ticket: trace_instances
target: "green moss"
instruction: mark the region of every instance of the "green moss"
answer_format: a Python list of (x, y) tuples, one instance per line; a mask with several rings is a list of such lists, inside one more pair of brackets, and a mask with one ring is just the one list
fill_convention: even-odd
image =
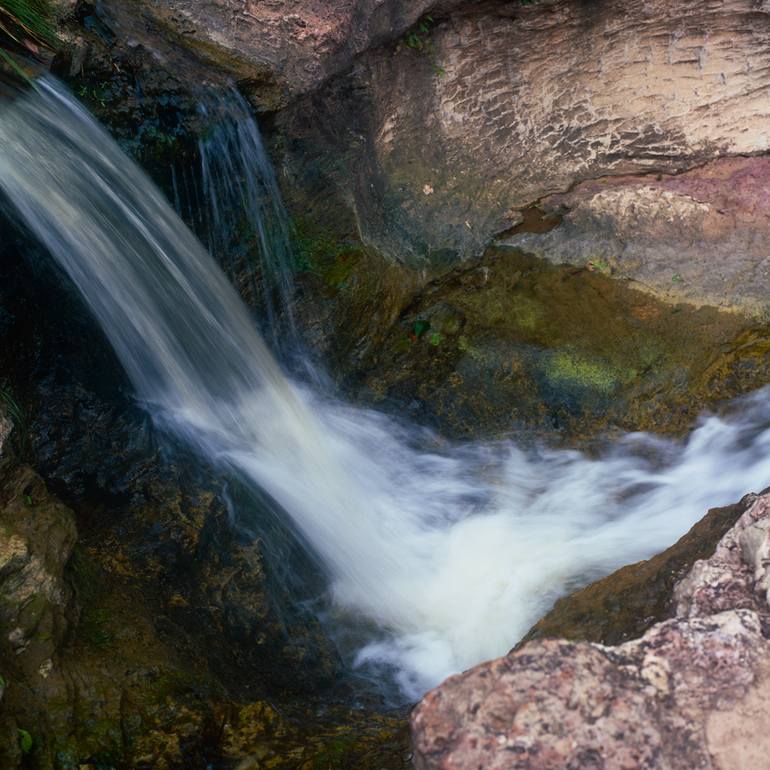
[(339, 288), (347, 282), (363, 254), (360, 244), (340, 238), (330, 231), (317, 228), (313, 224), (296, 218), (292, 227), (292, 244), (297, 272), (309, 272), (319, 276), (328, 288)]
[(312, 760), (312, 766), (313, 770), (333, 770), (344, 767), (344, 762), (345, 758), (355, 743), (355, 738), (351, 736), (341, 736), (331, 740)]
[(104, 608), (85, 606), (83, 609), (79, 626), (79, 634), (81, 639), (93, 649), (102, 650), (108, 648), (114, 640), (114, 634), (111, 628), (111, 619), (109, 610)]
[(545, 376), (552, 384), (576, 386), (598, 391), (604, 394), (609, 394), (621, 383), (616, 369), (606, 364), (579, 354), (565, 351), (558, 351), (548, 358), (545, 368)]
[(524, 296), (517, 296), (515, 300), (511, 315), (512, 322), (521, 329), (533, 331), (542, 320), (545, 314), (543, 309), (539, 302), (531, 298)]
[(32, 750), (34, 742), (30, 732), (24, 729), (18, 728), (19, 746), (23, 754), (29, 754)]

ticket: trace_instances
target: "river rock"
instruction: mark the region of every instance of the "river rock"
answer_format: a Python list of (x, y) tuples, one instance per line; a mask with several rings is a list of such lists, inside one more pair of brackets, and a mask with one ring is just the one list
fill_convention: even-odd
[(422, 770), (541, 770), (601, 768), (605, 770), (638, 770), (655, 768), (725, 770), (765, 767), (770, 746), (764, 718), (770, 699), (768, 574), (770, 539), (770, 494), (758, 497), (722, 539), (711, 557), (697, 562), (675, 588), (676, 616), (653, 626), (643, 637), (617, 646), (552, 639), (532, 642), (500, 659), (483, 664), (449, 679), (426, 696), (411, 716), (417, 769)]

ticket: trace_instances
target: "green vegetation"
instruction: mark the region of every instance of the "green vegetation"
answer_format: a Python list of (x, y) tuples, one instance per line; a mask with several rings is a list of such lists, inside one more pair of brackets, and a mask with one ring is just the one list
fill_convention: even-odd
[(413, 49), (422, 51), (428, 49), (430, 45), (426, 37), (431, 30), (435, 23), (433, 16), (427, 15), (420, 20), (415, 28), (406, 33), (402, 39), (402, 43), (408, 47)]
[(21, 729), (18, 729), (19, 743), (20, 748), (23, 754), (28, 754), (32, 750), (33, 744), (33, 740), (31, 734), (27, 730)]
[(4, 43), (12, 43), (34, 52), (37, 46), (52, 47), (57, 42), (51, 18), (51, 11), (47, 0), (0, 0), (0, 46)]
[(346, 283), (362, 255), (360, 244), (345, 240), (341, 240), (329, 232), (318, 230), (301, 221), (294, 221), (291, 236), (294, 259), (294, 270), (299, 273), (307, 272), (319, 276), (330, 289), (339, 288)]
[(417, 319), (413, 324), (412, 329), (412, 333), (415, 338), (420, 338), (430, 327), (430, 322), (424, 319)]
[(597, 271), (607, 275), (611, 275), (612, 271), (610, 264), (606, 259), (597, 257), (592, 259), (586, 263), (587, 268), (592, 271)]
[(431, 15), (426, 15), (411, 29), (400, 39), (399, 44), (420, 52), (423, 52), (429, 55), (431, 66), (437, 76), (442, 76), (446, 74), (446, 70), (435, 62), (435, 50), (429, 39), (429, 35), (436, 23), (434, 19)]
[(596, 360), (592, 360), (586, 356), (577, 353), (562, 351), (558, 351), (551, 356), (546, 365), (546, 376), (551, 383), (561, 385), (569, 385), (588, 388), (607, 394), (611, 393), (619, 383), (618, 374), (614, 368)]

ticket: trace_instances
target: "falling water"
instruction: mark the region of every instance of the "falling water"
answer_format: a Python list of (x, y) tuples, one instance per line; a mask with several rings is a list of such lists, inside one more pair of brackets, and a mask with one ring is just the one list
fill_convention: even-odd
[[(233, 283), (239, 284), (242, 295), (248, 296), (259, 307), (263, 333), (269, 335), (274, 350), (296, 344), (297, 334), (291, 311), (294, 266), (288, 214), (283, 204), (273, 167), (265, 149), (257, 123), (243, 96), (234, 89), (207, 93), (198, 109), (208, 127), (198, 142), (200, 162), (199, 177), (188, 175), (185, 170), (172, 169), (177, 212), (194, 222), (211, 255), (215, 256)], [(283, 330), (279, 335), (279, 319)], [(187, 211), (182, 211), (184, 199)]]
[(358, 651), (358, 663), (392, 666), (406, 696), (414, 697), (449, 674), (507, 650), (567, 586), (663, 549), (699, 519), (708, 506), (728, 503), (767, 484), (770, 474), (770, 410), (766, 391), (737, 403), (728, 417), (707, 417), (683, 445), (639, 434), (627, 436), (602, 458), (591, 459), (575, 451), (549, 450), (529, 454), (512, 443), (431, 448), (429, 436), (377, 413), (326, 399), (284, 377), (254, 328), (247, 312), (219, 269), (150, 182), (79, 105), (56, 84), (41, 81), (35, 91), (0, 109), (0, 185), (23, 218), (75, 282), (112, 342), (140, 397), (162, 427), (182, 437), (212, 462), (241, 476), (274, 498), (327, 569), (335, 605), (348, 615), (357, 613), (380, 625), (381, 633)]

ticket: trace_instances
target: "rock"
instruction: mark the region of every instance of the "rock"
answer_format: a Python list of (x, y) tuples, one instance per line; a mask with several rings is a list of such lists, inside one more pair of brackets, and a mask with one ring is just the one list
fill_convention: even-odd
[(101, 10), (110, 20), (118, 35), (125, 36), (129, 33), (138, 40), (148, 41), (148, 33), (154, 31), (166, 40), (151, 39), (153, 44), (168, 48), (168, 41), (184, 36), (181, 45), (193, 51), (209, 64), (218, 64), (258, 81), (266, 69), (276, 82), (283, 103), (318, 86), (331, 76), (349, 67), (356, 56), (367, 49), (396, 38), (434, 7), (455, 5), (458, 1), (440, 3), (435, 0), (345, 0), (250, 2), (228, 0), (192, 5), (182, 0), (141, 1), (105, 0)]
[[(404, 45), (364, 52), (349, 72), (299, 99), (277, 115), (277, 126), (285, 138), (284, 166), (290, 181), (332, 219), (334, 206), (350, 206), (365, 241), (390, 258), (418, 268), (440, 271), (460, 259), (479, 255), (491, 237), (517, 224), (520, 209), (552, 193), (566, 190), (581, 181), (630, 173), (680, 172), (719, 157), (768, 152), (770, 136), (766, 130), (770, 9), (751, 0), (735, 0), (712, 7), (693, 0), (678, 3), (650, 2), (545, 0), (535, 3), (463, 3), (435, 16), (421, 48)], [(325, 206), (321, 196), (331, 190), (341, 191)], [(708, 261), (717, 265), (718, 254), (708, 252)]]
[(463, 437), (531, 433), (575, 439), (595, 436), (613, 428), (684, 434), (703, 410), (715, 402), (759, 387), (770, 379), (766, 350), (768, 333), (739, 316), (685, 305), (671, 306), (611, 278), (598, 261), (591, 269), (574, 269), (550, 264), (517, 252), (491, 249), (479, 260), (441, 276), (413, 294), (389, 330), (358, 362), (351, 357), (341, 365), (347, 368), (347, 384), (359, 396), (388, 408), (409, 409), (417, 420), (438, 426), (443, 433)]
[(52, 705), (65, 689), (60, 649), (76, 625), (78, 614), (72, 590), (65, 574), (77, 538), (73, 513), (50, 494), (41, 478), (27, 466), (6, 466), (0, 469), (0, 676), (3, 682), (0, 715), (0, 767), (16, 768), (26, 750), (19, 741), (20, 731), (38, 735), (41, 726), (37, 698), (49, 699)]
[(554, 606), (525, 636), (517, 647), (535, 639), (552, 638), (594, 642), (606, 645), (615, 645), (640, 636), (653, 624), (669, 618), (675, 611), (674, 588), (697, 560), (709, 557), (720, 540), (754, 501), (755, 495), (748, 495), (737, 504), (710, 510), (692, 529), (670, 548), (648, 560), (625, 566), (608, 576), (557, 601)]
[[(83, 84), (85, 97), (98, 112), (122, 112), (136, 128), (149, 121), (161, 135), (154, 152), (185, 131), (167, 110), (135, 120), (138, 93), (162, 93), (162, 84), (183, 105), (203, 82), (218, 86), (233, 76), (259, 109), (269, 113), (283, 180), (294, 211), (360, 234), (364, 242), (392, 261), (437, 274), (470, 256), (479, 256), (492, 237), (518, 224), (524, 206), (588, 180), (617, 175), (682, 172), (718, 158), (766, 153), (770, 148), (770, 133), (766, 132), (770, 10), (754, 0), (730, 0), (715, 8), (692, 0), (678, 3), (556, 0), (493, 3), (470, 0), (380, 0), (240, 2), (223, 0), (194, 4), (176, 0), (104, 0), (93, 10), (63, 24), (72, 62), (91, 73)], [(669, 201), (697, 229), (711, 203), (674, 186), (663, 195), (638, 189), (631, 195), (640, 207), (662, 210)], [(747, 258), (730, 255), (743, 287), (762, 250), (759, 243)], [(729, 244), (705, 239), (710, 259), (716, 261)], [(595, 200), (596, 209), (629, 208), (630, 200)], [(703, 285), (701, 295), (721, 302), (718, 280)], [(688, 279), (684, 269), (662, 271)], [(761, 304), (761, 288), (750, 297)], [(712, 224), (725, 215), (711, 212)], [(118, 90), (110, 81), (127, 80)]]
[(768, 636), (770, 613), (767, 598), (770, 519), (770, 494), (758, 496), (722, 539), (711, 557), (697, 562), (675, 589), (676, 617), (653, 625), (642, 638), (613, 647), (556, 640), (533, 641), (501, 658), (451, 678), (427, 695), (412, 714), (412, 726), (417, 770), (500, 770), (513, 767), (522, 770), (601, 768), (605, 770), (651, 770), (665, 767), (674, 770), (724, 770), (764, 766), (770, 745), (764, 725), (764, 713), (770, 703), (770, 642)]
[(17, 656), (21, 656), (29, 670), (39, 673), (50, 672), (50, 660), (58, 645), (67, 633), (69, 618), (72, 614), (72, 593), (63, 576), (76, 540), (76, 531), (71, 511), (50, 497), (42, 480), (31, 469), (22, 467), (12, 472), (0, 482), (0, 622), (0, 632), (10, 644)]
[(7, 412), (7, 410), (0, 399), (0, 458), (2, 458), (5, 451), (6, 455), (8, 450), (3, 449), (13, 429), (13, 424)]
[(673, 176), (651, 175), (611, 178), (582, 183), (568, 193), (550, 196), (539, 203), (543, 211), (561, 214), (561, 224), (547, 233), (521, 233), (504, 242), (553, 262), (581, 265), (601, 260), (616, 278), (633, 281), (632, 285), (673, 302), (718, 306), (765, 321), (770, 317), (767, 298), (770, 287), (770, 223), (768, 187), (770, 160), (764, 157), (718, 159), (696, 169)]

